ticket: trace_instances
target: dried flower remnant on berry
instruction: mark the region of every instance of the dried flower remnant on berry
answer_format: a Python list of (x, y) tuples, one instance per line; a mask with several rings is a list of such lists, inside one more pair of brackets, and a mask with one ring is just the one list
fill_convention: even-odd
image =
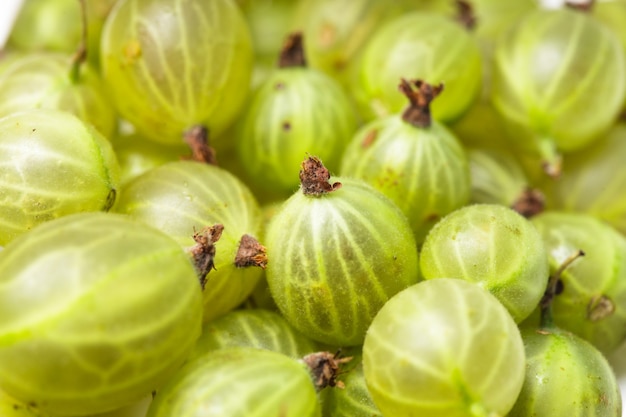
[(423, 128), (427, 128), (432, 124), (432, 120), (430, 106), (431, 102), (441, 93), (444, 87), (442, 83), (436, 86), (427, 83), (421, 80), (413, 80), (409, 81), (402, 79), (398, 89), (406, 96), (410, 103), (404, 111), (401, 118), (406, 122), (416, 127)]
[(294, 32), (288, 36), (284, 43), (279, 57), (278, 64), (278, 68), (301, 67), (307, 67), (303, 44), (303, 36), (301, 32)]
[(187, 130), (184, 134), (184, 140), (190, 148), (192, 152), (190, 159), (195, 161), (212, 165), (218, 165), (215, 150), (209, 146), (209, 133), (207, 127), (200, 125), (196, 125)]
[(565, 2), (565, 6), (572, 9), (581, 11), (586, 12), (590, 12), (593, 8), (595, 1), (593, 0), (570, 0)]
[(242, 236), (238, 250), (234, 262), (236, 267), (245, 267), (256, 266), (265, 269), (267, 265), (268, 259), (266, 253), (266, 248), (262, 245), (253, 237), (247, 234)]
[(306, 355), (302, 360), (309, 367), (314, 378), (314, 383), (318, 392), (328, 386), (333, 387), (344, 388), (344, 384), (336, 379), (340, 372), (341, 365), (352, 360), (352, 357), (340, 357), (339, 352), (334, 354), (329, 352), (317, 352)]
[(465, 0), (456, 0), (457, 13), (456, 20), (464, 27), (469, 30), (473, 30), (476, 26), (477, 19), (474, 13), (474, 9), (471, 4), (471, 3)]
[(219, 240), (222, 234), (224, 227), (222, 224), (214, 224), (216, 225), (205, 227), (199, 232), (194, 233), (193, 238), (197, 245), (192, 246), (189, 250), (193, 258), (194, 265), (198, 274), (202, 289), (204, 289), (206, 282), (206, 275), (213, 269), (215, 269), (214, 260), (216, 253), (215, 243)]
[(527, 186), (520, 196), (511, 206), (511, 208), (526, 218), (530, 218), (543, 212), (545, 205), (545, 198), (542, 192), (539, 190), (528, 187)]
[(611, 299), (605, 295), (600, 295), (592, 297), (587, 307), (587, 318), (592, 321), (598, 321), (613, 314), (615, 310), (615, 305)]
[(336, 190), (340, 188), (342, 184), (339, 182), (329, 183), (330, 173), (319, 158), (312, 156), (310, 156), (303, 161), (299, 175), (300, 179), (302, 192), (306, 195), (313, 196), (319, 196)]

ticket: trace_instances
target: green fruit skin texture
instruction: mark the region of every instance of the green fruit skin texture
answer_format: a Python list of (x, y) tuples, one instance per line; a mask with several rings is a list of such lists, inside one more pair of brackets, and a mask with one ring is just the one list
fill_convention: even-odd
[(352, 361), (342, 367), (340, 379), (346, 387), (342, 388), (326, 389), (321, 392), (324, 417), (384, 417), (374, 403), (368, 390), (365, 380), (362, 361), (362, 355), (353, 355)]
[(359, 130), (344, 153), (341, 166), (340, 175), (363, 179), (394, 201), (408, 218), (418, 243), (422, 243), (429, 230), (442, 217), (468, 203), (470, 195), (470, 174), (468, 160), (464, 150), (454, 135), (442, 124), (435, 122), (428, 128), (417, 128), (403, 121), (397, 114), (371, 122)]
[(505, 150), (499, 150), (488, 148), (475, 148), (467, 151), (471, 175), (471, 198), (472, 203), (498, 204), (510, 207), (521, 197), (530, 184), (520, 164), (511, 153)]
[(494, 105), (515, 132), (520, 132), (515, 139), (527, 143), (532, 148), (548, 141), (564, 152), (580, 149), (591, 143), (608, 130), (615, 120), (621, 108), (626, 92), (626, 62), (621, 44), (614, 34), (590, 16), (571, 10), (541, 10), (530, 13), (516, 26), (499, 39), (494, 56), (492, 100)]
[(320, 408), (312, 379), (307, 367), (299, 361), (276, 352), (251, 348), (233, 347), (209, 353), (185, 365), (157, 394), (148, 411), (147, 417), (266, 417), (270, 416), (291, 417), (320, 417)]
[(42, 417), (40, 413), (31, 407), (16, 400), (12, 398), (5, 393), (0, 390), (0, 415), (4, 417)]
[(119, 166), (110, 143), (93, 128), (69, 113), (53, 110), (40, 109), (15, 113), (0, 119), (0, 245), (4, 245), (19, 235), (44, 222), (73, 213), (103, 210), (108, 210), (114, 202), (119, 183)]
[[(606, 355), (618, 347), (626, 338), (626, 238), (607, 224), (589, 215), (580, 213), (546, 212), (532, 218), (533, 223), (543, 238), (549, 258), (552, 273), (554, 273), (565, 260), (581, 248), (585, 252), (585, 256), (577, 260), (562, 273), (563, 292), (557, 295), (553, 303), (553, 320), (558, 327), (571, 332), (588, 341)], [(602, 299), (609, 303), (613, 309), (604, 308), (598, 302)]]
[(268, 260), (266, 275), (270, 291), (281, 312), (291, 324), (312, 339), (335, 346), (349, 346), (362, 344), (365, 333), (377, 311), (391, 296), (420, 279), (416, 244), (406, 218), (392, 201), (362, 181), (343, 177), (331, 178), (331, 182), (339, 181), (344, 185), (337, 190), (318, 197), (308, 196), (299, 191), (287, 200), (273, 218), (267, 230), (266, 241)]
[(238, 140), (238, 156), (252, 183), (264, 189), (281, 190), (283, 195), (288, 198), (299, 186), (298, 174), (301, 161), (309, 154), (315, 155), (321, 159), (331, 172), (335, 172), (339, 166), (339, 161), (344, 149), (357, 127), (355, 113), (345, 93), (336, 82), (326, 75), (314, 69), (302, 67), (290, 67), (276, 70), (260, 87), (251, 99), (249, 106), (242, 116), (237, 134)]
[(300, 358), (319, 350), (317, 344), (293, 328), (279, 313), (271, 311), (258, 309), (245, 309), (241, 310), (235, 310), (204, 324), (201, 336), (196, 344), (192, 357), (198, 357), (210, 351), (237, 346), (271, 350), (295, 358)]
[(400, 417), (425, 416), (434, 417), (503, 416), (511, 409), (523, 384), (525, 368), (524, 349), (519, 330), (507, 311), (496, 298), (476, 284), (461, 280), (444, 278), (416, 284), (397, 294), (382, 308), (369, 329), (363, 347), (363, 365), (367, 386), (374, 401), (384, 416)]
[(46, 108), (67, 111), (74, 114), (82, 120), (95, 126), (102, 135), (107, 139), (111, 138), (117, 126), (117, 122), (113, 105), (109, 100), (99, 75), (87, 65), (83, 65), (80, 71), (79, 80), (73, 81), (70, 77), (71, 56), (63, 54), (38, 52), (30, 54), (16, 55), (5, 62), (0, 68), (0, 118), (17, 111), (38, 108)]
[(191, 161), (176, 161), (162, 165), (143, 174), (131, 181), (122, 192), (116, 210), (162, 231), (175, 239), (182, 247), (187, 248), (194, 246), (193, 234), (208, 226), (222, 224), (224, 229), (220, 239), (216, 244), (215, 269), (208, 273), (204, 293), (204, 320), (207, 321), (229, 311), (244, 301), (261, 277), (262, 269), (255, 267), (239, 268), (233, 265), (242, 235), (249, 234), (256, 238), (259, 234), (262, 220), (261, 209), (247, 186), (232, 174), (218, 167)]
[(621, 122), (614, 125), (605, 138), (580, 151), (568, 155), (564, 163), (562, 174), (557, 181), (551, 181), (541, 185), (546, 191), (547, 205), (550, 209), (573, 212), (583, 212), (594, 216), (605, 221), (626, 235), (626, 196), (623, 191), (626, 187), (626, 170), (620, 169), (626, 159), (626, 124)]
[(514, 407), (507, 417), (530, 417), (539, 416), (562, 417), (620, 417), (622, 406), (618, 383), (609, 364), (603, 355), (589, 343), (570, 333), (556, 328), (550, 327), (539, 332), (535, 329), (527, 329), (522, 332), (526, 353), (526, 373), (524, 385)]
[(546, 288), (549, 275), (549, 265), (545, 247), (541, 236), (530, 222), (515, 211), (504, 206), (492, 204), (478, 204), (467, 206), (452, 213), (435, 225), (427, 237), (422, 248), (420, 259), (420, 266), (424, 279), (455, 278), (478, 283), (493, 294), (508, 310), (517, 323), (528, 317), (538, 304)]
[(209, 128), (213, 137), (219, 136), (233, 120), (241, 109), (247, 94), (252, 67), (253, 54), (249, 32), (245, 21), (237, 5), (231, 0), (194, 1), (174, 0), (126, 0), (118, 2), (106, 21), (102, 34), (101, 53), (102, 74), (111, 91), (120, 115), (136, 126), (139, 131), (155, 141), (178, 144), (184, 131), (193, 125), (204, 124)]
[(0, 259), (0, 385), (11, 396), (51, 414), (73, 416), (107, 411), (136, 402), (166, 381), (183, 362), (200, 334), (202, 309), (201, 293), (193, 265), (175, 241), (156, 230), (132, 221), (127, 217), (110, 213), (82, 213), (47, 222), (5, 246)]
[(350, 71), (367, 41), (375, 32), (377, 27), (403, 13), (421, 6), (410, 0), (398, 0), (390, 3), (384, 0), (302, 0), (297, 3), (294, 20), (296, 26), (303, 29), (305, 48), (310, 65), (323, 71), (347, 86), (350, 76)]
[(364, 48), (360, 61), (356, 66), (352, 87), (355, 99), (361, 113), (366, 120), (397, 113), (405, 107), (407, 99), (396, 91), (400, 78), (421, 79), (433, 85), (445, 83), (445, 92), (431, 104), (433, 119), (446, 123), (456, 120), (467, 110), (479, 93), (482, 79), (480, 50), (477, 43), (463, 27), (447, 17), (439, 14), (424, 12), (413, 12), (389, 21), (376, 31)]

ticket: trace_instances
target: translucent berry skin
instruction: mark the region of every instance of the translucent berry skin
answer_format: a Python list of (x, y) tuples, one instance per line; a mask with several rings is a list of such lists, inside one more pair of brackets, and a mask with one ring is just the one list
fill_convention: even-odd
[(561, 274), (562, 290), (555, 298), (552, 305), (552, 314), (555, 325), (564, 330), (569, 331), (588, 341), (605, 354), (614, 350), (626, 339), (626, 238), (609, 225), (587, 214), (579, 213), (550, 212), (546, 211), (531, 220), (543, 238), (553, 274), (564, 261), (578, 250), (583, 250), (585, 255), (572, 264)]
[(526, 354), (526, 373), (524, 385), (514, 407), (507, 416), (514, 417), (550, 416), (555, 417), (620, 417), (622, 413), (621, 397), (618, 384), (612, 369), (603, 355), (589, 343), (570, 333), (553, 327), (547, 329), (525, 329), (522, 333)]
[(306, 367), (302, 362), (276, 352), (251, 348), (234, 347), (211, 352), (188, 363), (158, 392), (148, 411), (147, 417), (191, 417), (200, 415), (204, 417), (265, 417), (269, 416), (292, 417), (320, 417), (320, 408), (311, 375)]
[(275, 191), (280, 190), (286, 199), (299, 187), (298, 176), (299, 164), (308, 153), (318, 156), (333, 173), (339, 168), (339, 161), (344, 149), (357, 127), (355, 113), (347, 96), (338, 83), (326, 75), (314, 69), (302, 67), (290, 67), (275, 70), (254, 94), (247, 109), (242, 116), (237, 134), (238, 140), (238, 156), (251, 182), (262, 190), (270, 188)]
[(234, 262), (241, 238), (245, 233), (257, 238), (260, 232), (262, 219), (261, 211), (253, 195), (246, 185), (232, 174), (216, 166), (190, 161), (176, 161), (162, 165), (143, 174), (131, 181), (121, 194), (116, 210), (162, 231), (172, 237), (185, 249), (195, 245), (193, 235), (209, 225), (222, 224), (224, 229), (219, 241), (215, 244), (216, 252), (214, 261), (215, 269), (208, 273), (204, 292), (204, 320), (208, 321), (232, 309), (244, 301), (260, 279), (262, 270), (257, 267), (237, 268)]
[(252, 67), (253, 54), (249, 32), (241, 12), (233, 0), (202, 1), (162, 0), (126, 0), (118, 2), (106, 21), (102, 34), (101, 53), (102, 75), (112, 94), (120, 115), (135, 125), (139, 131), (155, 141), (178, 144), (184, 131), (194, 125), (203, 124), (210, 129), (212, 136), (217, 137), (230, 124), (241, 109), (247, 94)]
[(542, 153), (549, 152), (545, 148), (555, 147), (564, 152), (580, 149), (593, 142), (613, 124), (622, 106), (626, 91), (626, 79), (622, 76), (626, 70), (626, 62), (620, 42), (610, 30), (587, 14), (568, 9), (554, 10), (538, 10), (528, 14), (518, 24), (498, 40), (494, 56), (492, 98), (495, 107), (509, 124), (512, 132), (517, 132), (515, 139), (528, 148)]
[(317, 344), (296, 330), (277, 312), (259, 309), (235, 310), (204, 324), (201, 336), (196, 344), (192, 357), (197, 357), (214, 350), (232, 347), (250, 347), (275, 351), (294, 358), (300, 358), (319, 350)]
[(525, 372), (524, 349), (520, 332), (509, 314), (498, 300), (477, 284), (456, 279), (441, 279), (418, 283), (397, 294), (383, 306), (368, 330), (363, 347), (363, 365), (367, 386), (376, 405), (385, 416), (407, 417), (421, 415), (432, 417), (503, 416), (511, 409), (521, 389)]
[(188, 257), (175, 241), (158, 231), (120, 215), (109, 213), (83, 213), (65, 217), (41, 225), (7, 245), (0, 258), (0, 386), (13, 397), (53, 415), (83, 415), (111, 410), (137, 402), (168, 379), (183, 362), (201, 333), (202, 297), (195, 270)]
[(69, 54), (37, 52), (29, 54), (17, 55), (7, 59), (0, 68), (0, 118), (16, 111), (39, 108), (46, 108), (67, 111), (75, 115), (87, 123), (93, 124), (105, 138), (110, 139), (117, 126), (117, 122), (113, 105), (110, 101), (99, 76), (88, 64), (81, 67), (78, 81), (70, 78), (71, 57)]
[(348, 346), (361, 344), (372, 319), (381, 306), (394, 294), (419, 280), (417, 247), (408, 220), (392, 201), (362, 181), (343, 177), (331, 178), (331, 182), (340, 181), (343, 185), (337, 190), (318, 197), (308, 196), (299, 191), (289, 198), (273, 217), (266, 234), (266, 243), (268, 256), (267, 281), (274, 300), (282, 313), (291, 324), (312, 339), (335, 346)]
[(0, 245), (5, 244), (39, 224), (71, 213), (107, 210), (114, 204), (119, 183), (119, 166), (110, 143), (94, 128), (86, 124), (70, 113), (53, 110), (39, 109), (15, 113), (0, 119)]
[(614, 125), (606, 137), (580, 151), (568, 154), (564, 162), (563, 172), (557, 181), (549, 181), (541, 186), (546, 190), (547, 207), (554, 210), (573, 212), (584, 212), (607, 222), (626, 235), (626, 196), (623, 192), (626, 187), (626, 170), (621, 168), (626, 157), (626, 125), (623, 121)]
[(374, 33), (364, 48), (359, 62), (356, 67), (351, 87), (360, 111), (366, 120), (397, 113), (405, 107), (406, 99), (397, 92), (398, 81), (402, 78), (420, 79), (434, 85), (444, 82), (446, 92), (432, 103), (432, 113), (435, 120), (447, 123), (456, 120), (467, 110), (479, 93), (482, 79), (480, 50), (476, 42), (463, 27), (447, 17), (439, 14), (424, 12), (415, 12), (403, 15), (386, 23)]
[(425, 240), (420, 257), (420, 266), (424, 279), (449, 278), (456, 278), (478, 283), (492, 293), (503, 304), (518, 323), (527, 317), (537, 306), (546, 288), (549, 275), (549, 267), (547, 253), (541, 236), (530, 222), (515, 211), (504, 206), (492, 204), (478, 204), (467, 206), (452, 213), (435, 225)]
[(468, 203), (470, 194), (470, 173), (466, 153), (455, 136), (442, 124), (435, 122), (428, 128), (417, 128), (402, 120), (398, 114), (368, 123), (358, 131), (343, 154), (340, 175), (353, 177), (362, 179), (393, 200), (408, 218), (418, 243), (421, 244), (431, 227), (442, 217)]

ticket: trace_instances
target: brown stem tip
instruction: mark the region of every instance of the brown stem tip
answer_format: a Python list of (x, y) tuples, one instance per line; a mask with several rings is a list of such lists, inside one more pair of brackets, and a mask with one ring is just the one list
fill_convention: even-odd
[(207, 127), (200, 125), (196, 125), (187, 130), (184, 134), (184, 140), (190, 148), (192, 152), (190, 159), (195, 161), (212, 165), (217, 165), (217, 160), (215, 150), (209, 146), (209, 133)]
[(340, 188), (342, 184), (339, 182), (331, 183), (329, 182), (330, 174), (327, 168), (322, 163), (320, 159), (314, 156), (310, 156), (304, 160), (301, 166), (300, 175), (301, 187), (302, 191), (305, 195), (318, 196), (334, 191)]
[(340, 372), (340, 366), (352, 360), (352, 357), (340, 357), (339, 352), (335, 354), (328, 352), (318, 352), (306, 355), (303, 359), (304, 363), (309, 367), (314, 378), (314, 383), (318, 392), (328, 386), (333, 387), (344, 388), (344, 384), (336, 379)]
[(278, 66), (279, 68), (298, 67), (307, 67), (303, 44), (303, 36), (301, 32), (296, 32), (289, 34), (285, 41), (279, 57)]
[(456, 20), (468, 30), (473, 30), (476, 25), (476, 17), (474, 13), (474, 10), (470, 2), (465, 0), (456, 0), (457, 14)]
[(406, 122), (416, 127), (427, 128), (432, 124), (432, 120), (430, 108), (431, 103), (442, 91), (444, 86), (441, 82), (437, 87), (420, 80), (413, 80), (409, 81), (402, 79), (398, 89), (406, 96), (410, 103), (403, 113), (401, 118)]
[(545, 205), (545, 197), (541, 191), (527, 186), (519, 197), (511, 206), (511, 208), (526, 218), (530, 218), (543, 212)]
[(215, 243), (219, 240), (222, 234), (224, 227), (222, 224), (214, 224), (216, 225), (205, 227), (199, 232), (194, 232), (193, 238), (197, 245), (192, 246), (189, 250), (193, 258), (194, 265), (198, 274), (202, 288), (204, 289), (206, 282), (206, 276), (211, 270), (215, 269), (214, 260), (216, 253)]
[(594, 4), (594, 0), (570, 0), (565, 2), (565, 6), (572, 9), (579, 10), (585, 12), (590, 12), (592, 9)]
[(238, 250), (234, 262), (236, 267), (245, 267), (256, 266), (265, 269), (267, 265), (268, 259), (266, 253), (266, 248), (262, 245), (253, 237), (247, 234), (242, 236)]

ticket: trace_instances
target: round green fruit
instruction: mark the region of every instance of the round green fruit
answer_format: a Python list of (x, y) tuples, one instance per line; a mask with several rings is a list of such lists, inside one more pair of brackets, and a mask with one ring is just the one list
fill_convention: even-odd
[(320, 417), (320, 407), (311, 374), (305, 364), (297, 360), (276, 352), (252, 348), (232, 347), (208, 353), (186, 364), (157, 394), (148, 411), (147, 417), (191, 417), (195, 416), (210, 417), (265, 417), (269, 416), (292, 417)]
[(361, 180), (335, 177), (330, 184), (330, 175), (318, 158), (310, 157), (303, 163), (301, 189), (289, 198), (272, 218), (265, 237), (268, 257), (267, 281), (274, 300), (285, 318), (296, 328), (314, 340), (331, 345), (346, 346), (361, 344), (372, 319), (383, 304), (394, 294), (419, 280), (418, 256), (416, 243), (407, 219), (394, 203), (378, 191)]
[(73, 213), (106, 210), (110, 209), (115, 202), (119, 183), (119, 166), (110, 143), (94, 128), (67, 112), (39, 109), (15, 113), (0, 119), (0, 245), (5, 244), (41, 223)]
[(420, 268), (425, 279), (448, 278), (457, 278), (477, 283), (491, 292), (503, 304), (518, 323), (525, 319), (537, 306), (546, 288), (550, 274), (547, 253), (541, 236), (530, 221), (511, 209), (503, 206), (491, 204), (477, 204), (464, 207), (448, 215), (433, 227), (425, 240), (420, 257)]
[(5, 247), (0, 258), (0, 387), (13, 397), (53, 415), (77, 416), (107, 411), (136, 402), (163, 384), (185, 360), (200, 334), (202, 318), (202, 296), (196, 273), (187, 255), (174, 240), (160, 232), (124, 216), (108, 213), (81, 213), (48, 222), (17, 238)]
[(385, 416), (404, 417), (418, 416), (441, 417), (475, 417), (504, 416), (512, 407), (522, 387), (525, 370), (525, 354), (520, 332), (508, 312), (496, 298), (477, 284), (461, 280), (443, 278), (418, 283), (398, 293), (383, 306), (368, 330), (363, 347), (363, 365), (367, 387), (376, 405)]
[(131, 122), (141, 133), (154, 140), (169, 143), (179, 143), (184, 132), (193, 125), (204, 124), (216, 137), (227, 128), (241, 109), (247, 96), (252, 68), (253, 52), (248, 28), (240, 9), (232, 0), (192, 1), (174, 0), (123, 0), (118, 2), (108, 17), (102, 32), (101, 51), (102, 74), (121, 116)]

